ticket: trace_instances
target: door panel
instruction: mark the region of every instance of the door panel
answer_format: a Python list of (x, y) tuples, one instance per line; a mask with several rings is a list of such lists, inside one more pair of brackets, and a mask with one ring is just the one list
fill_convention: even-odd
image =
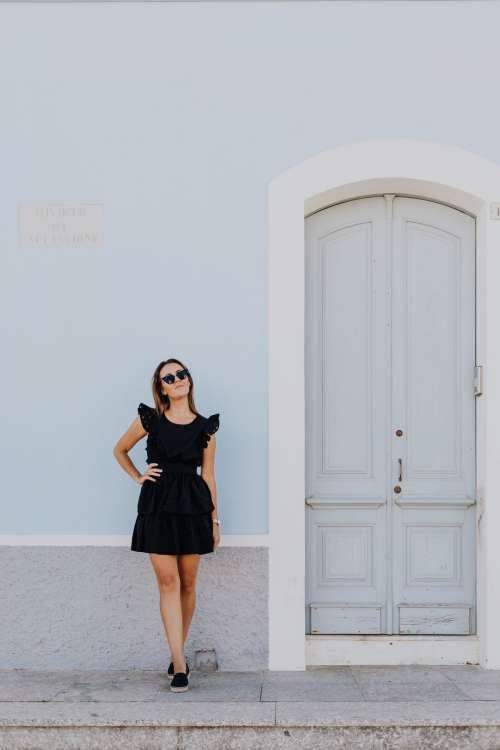
[(319, 605), (310, 609), (311, 632), (384, 632), (386, 617), (386, 507), (388, 450), (380, 436), (387, 433), (387, 373), (389, 352), (386, 325), (388, 302), (385, 292), (388, 270), (387, 265), (385, 199), (376, 197), (339, 205), (335, 209), (317, 213), (306, 222), (306, 244), (310, 249), (306, 265), (306, 317), (310, 334), (306, 338), (306, 461), (308, 549), (309, 560), (308, 601)]
[[(399, 197), (394, 200), (394, 242), (392, 284), (392, 332), (393, 423), (392, 442), (395, 458), (403, 457), (404, 484), (398, 500), (415, 499), (442, 501), (444, 497), (469, 502), (474, 501), (475, 471), (474, 438), (475, 403), (473, 389), (475, 347), (474, 338), (474, 219), (454, 209), (424, 200)], [(405, 433), (401, 438), (394, 433), (399, 428)]]
[(310, 334), (306, 338), (306, 389), (308, 393), (306, 459), (308, 494), (330, 501), (378, 500), (385, 503), (386, 489), (386, 448), (378, 437), (386, 431), (386, 372), (388, 364), (388, 352), (384, 330), (387, 304), (384, 292), (386, 273), (386, 239), (385, 202), (383, 198), (371, 198), (353, 202), (363, 204), (362, 209), (350, 202), (314, 215), (306, 223), (306, 244), (311, 248), (306, 266), (306, 317)]
[(393, 569), (394, 632), (458, 634), (474, 630), (475, 438), (475, 404), (473, 384), (475, 357), (475, 222), (470, 216), (449, 207), (424, 200), (398, 197), (394, 200), (392, 272), (392, 436), (393, 474), (397, 479), (401, 457), (403, 481), (393, 483), (402, 488), (393, 501)]
[(306, 444), (307, 614), (312, 633), (467, 633), (475, 631), (474, 582), (475, 484), (475, 404), (473, 392), (473, 369), (475, 361), (475, 221), (460, 211), (428, 201), (390, 195), (349, 201), (320, 211), (306, 219)]
[(335, 502), (324, 508), (313, 506), (308, 513), (310, 567), (309, 590), (311, 633), (383, 633), (385, 628), (385, 589), (386, 571), (385, 548), (386, 531), (385, 524), (385, 505), (350, 505), (346, 500), (345, 507)]

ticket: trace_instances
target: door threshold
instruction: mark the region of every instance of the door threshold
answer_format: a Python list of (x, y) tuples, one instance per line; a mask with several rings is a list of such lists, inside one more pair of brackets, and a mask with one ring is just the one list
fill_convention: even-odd
[(305, 657), (306, 667), (364, 665), (370, 666), (397, 665), (452, 665), (479, 664), (480, 644), (478, 635), (327, 635), (315, 634), (305, 636)]

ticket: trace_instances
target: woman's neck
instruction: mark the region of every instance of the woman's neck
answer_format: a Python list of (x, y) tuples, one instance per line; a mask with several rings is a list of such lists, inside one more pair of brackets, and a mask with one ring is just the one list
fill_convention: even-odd
[(194, 415), (190, 408), (187, 398), (176, 401), (170, 400), (170, 404), (169, 408), (165, 409), (164, 413), (167, 414), (169, 418), (172, 417), (176, 421), (190, 420), (188, 419)]

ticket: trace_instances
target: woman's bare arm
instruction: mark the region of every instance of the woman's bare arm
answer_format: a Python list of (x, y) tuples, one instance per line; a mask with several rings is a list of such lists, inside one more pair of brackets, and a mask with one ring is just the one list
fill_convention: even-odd
[(212, 513), (212, 518), (218, 518), (217, 497), (217, 491), (215, 477), (215, 471), (214, 467), (215, 463), (216, 443), (215, 434), (211, 434), (207, 447), (203, 449), (201, 472), (201, 476), (207, 483), (210, 489), (215, 509)]
[(126, 432), (120, 438), (113, 449), (113, 454), (118, 462), (126, 472), (135, 481), (140, 484), (147, 480), (156, 481), (153, 476), (160, 476), (162, 471), (160, 468), (156, 468), (157, 464), (149, 464), (145, 474), (141, 474), (134, 465), (128, 454), (135, 444), (147, 434), (141, 422), (140, 417), (136, 417)]

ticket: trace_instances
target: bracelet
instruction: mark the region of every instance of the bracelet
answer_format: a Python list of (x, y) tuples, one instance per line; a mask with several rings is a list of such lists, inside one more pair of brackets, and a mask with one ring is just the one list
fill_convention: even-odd
[(213, 518), (212, 519), (213, 523), (215, 523), (220, 526), (220, 523), (219, 519)]

